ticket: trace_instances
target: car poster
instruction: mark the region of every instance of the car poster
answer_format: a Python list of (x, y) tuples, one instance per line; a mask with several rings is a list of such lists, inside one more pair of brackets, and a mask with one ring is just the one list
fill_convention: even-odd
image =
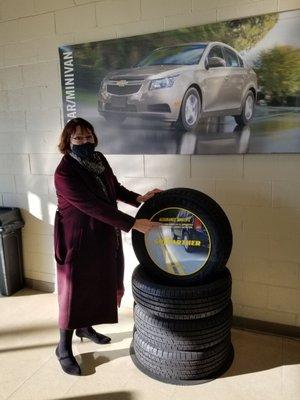
[(250, 153), (300, 153), (300, 10), (295, 10), (167, 31), (110, 40), (63, 46), (59, 48), (64, 117), (64, 123), (75, 117), (82, 117), (92, 123), (99, 138), (101, 150), (107, 154), (227, 154)]

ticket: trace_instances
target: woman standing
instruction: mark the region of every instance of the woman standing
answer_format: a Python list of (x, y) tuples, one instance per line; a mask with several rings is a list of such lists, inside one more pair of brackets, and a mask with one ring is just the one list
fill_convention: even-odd
[(76, 329), (76, 335), (81, 338), (85, 337), (99, 344), (109, 343), (110, 338), (95, 331), (91, 325), (118, 322), (117, 306), (119, 306), (124, 292), (123, 280), (124, 272), (124, 263), (120, 230), (129, 231), (133, 229), (145, 233), (158, 224), (145, 219), (136, 219), (118, 210), (117, 199), (137, 207), (160, 190), (155, 189), (143, 196), (128, 190), (119, 183), (103, 154), (95, 150), (98, 142), (93, 126), (87, 120), (76, 118), (67, 123), (61, 135), (59, 149), (64, 155), (55, 172), (54, 177), (58, 203), (55, 219), (54, 234), (54, 247), (57, 264), (57, 280), (58, 292), (60, 340), (55, 352), (63, 370), (69, 374), (80, 375), (81, 371), (72, 351), (72, 338), (74, 329)]

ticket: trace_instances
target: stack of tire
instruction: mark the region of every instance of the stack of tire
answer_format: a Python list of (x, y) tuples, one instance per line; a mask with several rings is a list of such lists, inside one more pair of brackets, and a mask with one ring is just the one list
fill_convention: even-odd
[[(232, 233), (228, 219), (220, 206), (208, 196), (198, 191), (184, 188), (176, 188), (159, 193), (145, 203), (138, 212), (136, 218), (146, 218), (160, 222), (163, 229), (152, 230), (150, 235), (143, 235), (136, 231), (132, 232), (132, 243), (140, 265), (135, 268), (132, 278), (132, 289), (135, 302), (134, 309), (134, 327), (132, 347), (132, 359), (136, 366), (147, 375), (164, 382), (184, 385), (207, 382), (220, 376), (229, 368), (233, 360), (234, 354), (230, 333), (232, 324), (231, 275), (226, 265), (232, 246)], [(192, 224), (196, 222), (197, 229), (193, 229)], [(181, 257), (183, 262), (177, 260)]]

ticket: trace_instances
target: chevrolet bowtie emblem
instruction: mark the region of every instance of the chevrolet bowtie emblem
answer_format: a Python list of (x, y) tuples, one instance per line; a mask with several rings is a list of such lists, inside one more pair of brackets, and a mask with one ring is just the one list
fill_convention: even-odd
[(116, 82), (117, 86), (123, 87), (127, 85), (128, 82), (125, 80), (121, 80)]

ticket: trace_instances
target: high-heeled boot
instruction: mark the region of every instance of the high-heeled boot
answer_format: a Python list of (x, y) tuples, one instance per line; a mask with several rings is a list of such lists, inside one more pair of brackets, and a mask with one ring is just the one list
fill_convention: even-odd
[(81, 370), (73, 354), (72, 349), (72, 342), (73, 330), (68, 330), (60, 329), (60, 341), (55, 351), (57, 357), (64, 372), (73, 375), (81, 375)]
[(87, 326), (89, 327), (79, 328), (77, 328), (76, 331), (76, 336), (80, 337), (81, 341), (83, 340), (83, 337), (85, 337), (89, 339), (98, 344), (106, 344), (110, 342), (111, 340), (111, 338), (95, 331), (91, 326)]

